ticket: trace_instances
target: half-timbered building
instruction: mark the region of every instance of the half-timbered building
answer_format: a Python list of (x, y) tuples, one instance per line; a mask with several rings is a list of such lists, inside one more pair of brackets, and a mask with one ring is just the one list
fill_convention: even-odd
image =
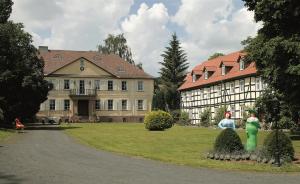
[(235, 52), (230, 54), (202, 62), (192, 69), (187, 75), (184, 82), (179, 89), (181, 96), (181, 106), (182, 110), (188, 112), (193, 124), (196, 124), (200, 123), (200, 115), (204, 110), (206, 108), (210, 108), (213, 117), (219, 107), (225, 105), (232, 114), (232, 119), (238, 119), (242, 118), (245, 107), (254, 105), (256, 99), (262, 92), (266, 85), (265, 84), (257, 73), (255, 62), (245, 63), (244, 59), (245, 53), (241, 52)]

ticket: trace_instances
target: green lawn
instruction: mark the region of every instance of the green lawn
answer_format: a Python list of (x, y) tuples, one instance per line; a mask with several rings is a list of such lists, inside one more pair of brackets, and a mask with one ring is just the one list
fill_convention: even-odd
[(4, 140), (13, 134), (14, 131), (4, 129), (0, 129), (0, 141)]
[[(209, 160), (205, 158), (205, 154), (211, 149), (215, 138), (221, 130), (217, 130), (206, 128), (176, 126), (166, 131), (148, 131), (145, 129), (143, 124), (129, 123), (101, 123), (97, 124), (74, 124), (74, 126), (79, 128), (67, 128), (65, 129), (68, 134), (77, 138), (82, 142), (96, 148), (100, 149), (124, 154), (133, 156), (137, 156), (174, 163), (182, 165), (186, 165), (198, 167), (205, 167), (238, 170), (263, 171), (268, 171), (272, 172), (281, 171), (300, 171), (300, 164), (287, 165), (278, 169), (267, 164), (259, 164), (251, 162), (233, 162)], [(293, 143), (297, 155), (300, 155), (300, 141), (294, 141)], [(265, 136), (267, 135), (267, 132), (259, 132), (259, 145), (261, 145)], [(245, 143), (245, 131), (239, 130), (238, 132), (242, 139), (243, 143)]]

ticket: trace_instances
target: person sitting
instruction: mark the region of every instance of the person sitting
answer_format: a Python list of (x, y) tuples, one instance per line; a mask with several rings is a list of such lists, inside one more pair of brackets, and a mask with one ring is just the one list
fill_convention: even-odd
[(23, 131), (25, 127), (20, 121), (17, 117), (15, 120), (16, 131), (17, 130), (22, 130), (18, 132), (23, 132)]
[(225, 111), (225, 118), (221, 120), (218, 124), (218, 127), (222, 129), (230, 128), (235, 129), (235, 125), (234, 120), (230, 119), (231, 118), (231, 114), (228, 110), (226, 113)]

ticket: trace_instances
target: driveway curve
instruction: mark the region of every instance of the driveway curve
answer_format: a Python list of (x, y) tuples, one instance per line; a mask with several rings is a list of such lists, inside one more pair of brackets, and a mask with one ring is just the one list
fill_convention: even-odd
[(83, 184), (87, 183), (108, 184), (192, 184), (200, 183), (203, 184), (233, 184), (237, 183), (242, 184), (261, 184), (259, 183), (271, 184), (280, 183), (299, 184), (300, 178), (300, 173), (288, 174), (272, 174), (260, 173), (238, 172), (224, 171), (212, 169), (200, 168), (193, 168), (162, 163), (163, 162), (137, 158), (133, 158), (94, 149), (78, 143), (73, 139), (57, 128), (43, 128), (35, 130), (26, 130), (25, 133), (20, 133), (0, 143), (0, 183), (14, 184), (19, 183), (62, 183), (66, 184), (70, 183), (74, 184), (78, 183)]

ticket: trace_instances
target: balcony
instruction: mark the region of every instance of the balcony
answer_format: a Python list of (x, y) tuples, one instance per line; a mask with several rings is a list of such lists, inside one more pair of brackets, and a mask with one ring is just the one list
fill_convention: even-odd
[(71, 89), (69, 95), (72, 97), (92, 97), (96, 96), (96, 89)]

